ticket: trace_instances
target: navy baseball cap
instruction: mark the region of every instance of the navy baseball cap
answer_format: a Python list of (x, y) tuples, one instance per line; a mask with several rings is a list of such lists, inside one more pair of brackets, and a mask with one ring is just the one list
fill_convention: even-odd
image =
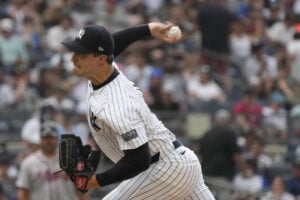
[(80, 54), (86, 54), (90, 53), (101, 54), (112, 55), (114, 51), (114, 42), (113, 37), (110, 32), (107, 31), (104, 27), (96, 25), (88, 25), (84, 27), (76, 34), (76, 35), (74, 39), (75, 40), (62, 42), (63, 45), (71, 51)]

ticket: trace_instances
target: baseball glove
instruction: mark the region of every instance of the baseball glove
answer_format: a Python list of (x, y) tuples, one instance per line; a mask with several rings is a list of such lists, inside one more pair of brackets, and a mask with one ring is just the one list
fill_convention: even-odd
[(59, 163), (60, 167), (70, 178), (73, 181), (76, 188), (83, 193), (87, 192), (87, 184), (94, 172), (96, 171), (101, 155), (100, 151), (93, 151), (90, 145), (82, 145), (81, 138), (72, 134), (63, 134), (59, 143)]

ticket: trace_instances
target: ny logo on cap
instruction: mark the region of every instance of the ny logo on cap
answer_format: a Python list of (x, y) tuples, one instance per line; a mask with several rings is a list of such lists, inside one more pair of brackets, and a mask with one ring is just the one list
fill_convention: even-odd
[(84, 34), (85, 34), (85, 30), (83, 29), (82, 29), (77, 33), (76, 38), (81, 39)]

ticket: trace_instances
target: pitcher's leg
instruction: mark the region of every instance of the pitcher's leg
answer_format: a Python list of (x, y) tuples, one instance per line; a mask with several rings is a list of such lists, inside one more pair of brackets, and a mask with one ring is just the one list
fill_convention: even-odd
[(122, 182), (113, 190), (104, 197), (103, 200), (129, 200), (133, 194), (137, 191), (145, 184), (150, 180), (150, 177), (153, 172), (153, 166), (149, 166), (151, 167), (147, 170), (138, 175), (133, 178)]
[(203, 178), (201, 177), (198, 181), (198, 183), (196, 189), (184, 200), (215, 200), (215, 198), (209, 189), (205, 184)]

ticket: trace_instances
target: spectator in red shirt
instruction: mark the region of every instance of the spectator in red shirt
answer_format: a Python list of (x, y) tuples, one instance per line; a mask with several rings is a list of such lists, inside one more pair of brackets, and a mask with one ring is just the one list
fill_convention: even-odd
[(244, 129), (254, 128), (258, 128), (260, 126), (261, 122), (262, 109), (262, 105), (257, 102), (257, 91), (255, 87), (247, 87), (245, 90), (243, 95), (240, 101), (239, 101), (233, 105), (233, 113), (235, 117), (235, 122), (239, 125)]

